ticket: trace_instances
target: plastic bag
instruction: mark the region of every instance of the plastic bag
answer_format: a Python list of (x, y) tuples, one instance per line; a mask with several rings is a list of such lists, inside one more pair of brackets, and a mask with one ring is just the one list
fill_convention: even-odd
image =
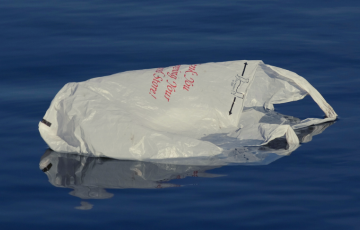
[[(314, 87), (303, 78), (292, 72), (265, 64), (261, 61), (232, 61), (228, 62), (187, 65), (181, 65), (164, 68), (130, 71), (93, 79), (83, 82), (66, 84), (56, 95), (39, 126), (40, 134), (51, 149), (59, 152), (78, 153), (90, 156), (97, 156), (121, 159), (143, 160), (211, 156), (227, 153), (241, 146), (258, 146), (265, 145), (276, 138), (285, 137), (290, 151), (298, 147), (300, 141), (293, 130), (334, 120), (338, 115)], [(311, 118), (302, 120), (276, 113), (273, 105), (299, 100), (309, 94), (326, 114), (326, 119)]]

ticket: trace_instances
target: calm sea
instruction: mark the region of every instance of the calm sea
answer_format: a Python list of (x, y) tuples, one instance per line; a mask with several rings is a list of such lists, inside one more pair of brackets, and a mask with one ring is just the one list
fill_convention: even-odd
[[(360, 229), (360, 223), (360, 58), (360, 2), (355, 0), (329, 1), (310, 0), (297, 1), (275, 0), (232, 1), (194, 0), (190, 1), (38, 0), (1, 0), (0, 5), (0, 205), (0, 229), (252, 229)], [(239, 60), (256, 60), (293, 71), (304, 77), (319, 91), (340, 116), (335, 123), (305, 131), (306, 141), (295, 151), (284, 157), (265, 156), (253, 160), (259, 164), (239, 164), (223, 166), (162, 164), (90, 158), (51, 152), (38, 133), (38, 125), (54, 96), (64, 84), (124, 71), (187, 64)], [(322, 118), (323, 113), (309, 96), (302, 101), (275, 106), (276, 111), (303, 119), (309, 117)], [(42, 155), (51, 159), (52, 165), (45, 173), (38, 168)]]

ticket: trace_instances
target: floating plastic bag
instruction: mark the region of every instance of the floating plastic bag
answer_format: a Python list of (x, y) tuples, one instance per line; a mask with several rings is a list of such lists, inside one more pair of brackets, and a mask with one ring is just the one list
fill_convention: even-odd
[[(171, 67), (125, 72), (104, 77), (95, 78), (84, 82), (66, 84), (55, 97), (39, 126), (40, 134), (51, 149), (59, 152), (78, 153), (85, 155), (107, 157), (121, 159), (143, 160), (211, 156), (230, 152), (241, 146), (258, 146), (265, 145), (276, 138), (285, 137), (288, 144), (290, 152), (298, 147), (299, 140), (294, 131), (309, 126), (335, 120), (337, 115), (316, 89), (303, 78), (292, 72), (265, 64), (261, 61), (232, 61), (228, 62), (187, 65), (180, 65)], [(326, 114), (326, 119), (309, 118), (302, 121), (296, 118), (275, 113), (273, 105), (299, 100), (309, 94)]]

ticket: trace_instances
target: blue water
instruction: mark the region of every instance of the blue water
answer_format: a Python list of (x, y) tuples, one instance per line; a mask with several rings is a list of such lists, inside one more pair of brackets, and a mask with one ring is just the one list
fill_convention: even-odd
[[(360, 120), (360, 2), (353, 0), (334, 1), (305, 0), (301, 1), (272, 0), (236, 1), (166, 1), (30, 0), (2, 0), (0, 4), (0, 144), (0, 229), (9, 229), (360, 229), (360, 223)], [(256, 60), (293, 71), (306, 78), (324, 97), (339, 115), (339, 119), (291, 154), (266, 165), (253, 166), (233, 165), (220, 167), (184, 168), (174, 165), (169, 168), (145, 163), (87, 159), (81, 176), (90, 192), (74, 196), (71, 176), (81, 164), (81, 159), (60, 158), (53, 166), (67, 168), (64, 172), (65, 188), (54, 186), (47, 174), (39, 169), (40, 158), (48, 148), (40, 136), (37, 127), (52, 99), (61, 87), (68, 82), (76, 82), (124, 71), (175, 65), (236, 60)], [(276, 111), (301, 118), (314, 117), (321, 118), (324, 114), (308, 96), (302, 101), (275, 106)], [(157, 189), (142, 189), (130, 180), (145, 172), (149, 175), (162, 175), (158, 177), (144, 177), (140, 184), (149, 183)], [(120, 178), (116, 187), (112, 181), (107, 181), (110, 174), (129, 181), (130, 185), (121, 187)], [(130, 170), (135, 167), (144, 171)], [(103, 183), (102, 189), (96, 186)]]

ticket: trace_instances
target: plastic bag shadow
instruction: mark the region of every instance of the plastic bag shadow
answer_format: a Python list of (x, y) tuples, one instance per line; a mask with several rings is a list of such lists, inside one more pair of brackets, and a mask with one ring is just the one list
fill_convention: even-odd
[[(173, 159), (160, 160), (153, 162), (118, 160), (107, 158), (96, 158), (83, 156), (75, 154), (58, 153), (48, 149), (41, 158), (40, 163), (40, 168), (48, 177), (50, 183), (55, 186), (74, 189), (69, 194), (84, 199), (107, 199), (114, 196), (105, 189), (124, 189), (128, 188), (137, 189), (156, 189), (174, 187), (181, 187), (181, 185), (175, 184), (173, 180), (189, 177), (217, 177), (221, 175), (207, 173), (208, 170), (221, 167), (230, 164), (253, 165), (266, 165), (282, 157), (290, 154), (294, 150), (289, 150), (285, 139), (279, 138), (270, 142), (268, 145), (259, 147), (242, 147), (233, 149), (232, 151), (212, 157), (203, 158)], [(303, 129), (295, 130), (300, 142), (305, 143), (311, 141), (313, 136), (322, 133), (327, 127), (331, 126), (334, 122), (330, 122), (314, 126), (307, 127)], [(86, 210), (91, 209), (93, 205), (83, 201), (81, 205), (76, 209)]]

